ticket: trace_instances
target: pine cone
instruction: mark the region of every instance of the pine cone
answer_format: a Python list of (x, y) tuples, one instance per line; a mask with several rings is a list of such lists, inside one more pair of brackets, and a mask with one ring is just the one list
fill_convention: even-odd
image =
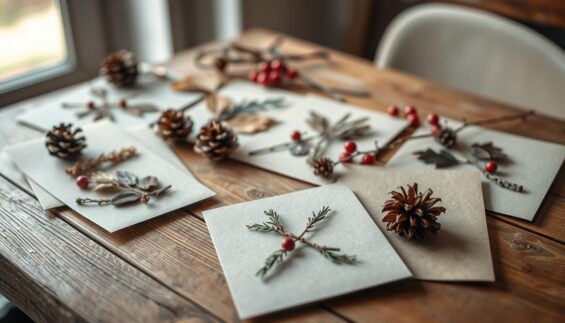
[(453, 147), (456, 144), (457, 136), (456, 132), (451, 129), (447, 127), (445, 127), (439, 131), (434, 134), (434, 137), (436, 141), (445, 147), (449, 149)]
[(164, 139), (172, 142), (181, 143), (186, 141), (188, 136), (192, 130), (193, 123), (192, 119), (188, 116), (184, 117), (184, 112), (179, 110), (173, 109), (169, 109), (164, 111), (161, 116), (155, 127), (156, 132)]
[(51, 131), (48, 132), (46, 136), (46, 146), (50, 154), (59, 158), (67, 159), (77, 155), (86, 147), (86, 140), (84, 136), (78, 136), (83, 132), (81, 128), (72, 129), (72, 124), (67, 124), (61, 123), (57, 126), (54, 126)]
[(387, 223), (387, 230), (395, 232), (409, 240), (413, 239), (420, 240), (425, 239), (428, 230), (436, 235), (441, 226), (437, 221), (438, 216), (446, 211), (445, 207), (433, 206), (442, 200), (439, 198), (432, 198), (433, 191), (429, 189), (422, 193), (418, 193), (418, 186), (415, 182), (412, 186), (408, 184), (408, 192), (401, 186), (401, 192), (393, 191), (389, 193), (393, 199), (386, 201), (382, 211), (387, 213), (382, 220)]
[(317, 159), (313, 162), (314, 174), (317, 176), (326, 177), (330, 177), (333, 173), (334, 166), (333, 165), (333, 161), (330, 159), (326, 157), (322, 157)]
[(214, 161), (219, 161), (224, 159), (237, 149), (239, 146), (236, 136), (227, 123), (216, 120), (212, 120), (209, 124), (203, 127), (197, 136), (194, 151), (199, 154), (201, 154)]
[(119, 51), (109, 55), (104, 59), (103, 64), (100, 70), (100, 75), (105, 75), (108, 82), (120, 87), (125, 87), (132, 86), (135, 84), (138, 73), (138, 61), (133, 53), (125, 50)]

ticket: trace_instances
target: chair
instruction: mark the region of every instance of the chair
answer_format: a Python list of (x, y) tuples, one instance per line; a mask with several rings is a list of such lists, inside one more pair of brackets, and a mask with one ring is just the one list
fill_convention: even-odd
[(565, 120), (565, 54), (561, 49), (540, 35), (526, 27), (507, 19), (487, 12), (454, 5), (438, 4), (425, 4), (410, 8), (394, 19), (385, 32), (379, 46), (375, 60), (376, 65), (381, 68), (389, 68), (404, 71), (461, 90), (481, 95), (485, 97), (526, 109), (534, 109), (538, 112)]

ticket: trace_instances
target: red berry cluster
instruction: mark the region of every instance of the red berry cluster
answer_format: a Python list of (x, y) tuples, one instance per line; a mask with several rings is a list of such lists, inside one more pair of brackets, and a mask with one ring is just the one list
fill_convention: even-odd
[(280, 85), (284, 78), (287, 77), (290, 79), (294, 79), (298, 77), (298, 71), (295, 69), (286, 66), (283, 60), (274, 60), (270, 62), (264, 62), (259, 65), (258, 69), (251, 72), (248, 77), (250, 81), (261, 84), (267, 86), (276, 86)]
[[(340, 154), (339, 158), (342, 163), (349, 163), (353, 162), (353, 157), (354, 157), (359, 154), (361, 154), (357, 152), (357, 145), (355, 141), (347, 141), (344, 145), (344, 149), (345, 151)], [(361, 164), (368, 165), (373, 164), (375, 161), (375, 156), (371, 153), (364, 153), (361, 162)]]

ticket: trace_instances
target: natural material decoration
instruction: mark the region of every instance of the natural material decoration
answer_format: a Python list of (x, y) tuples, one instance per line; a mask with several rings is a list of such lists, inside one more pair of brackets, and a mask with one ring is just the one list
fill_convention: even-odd
[[(108, 94), (106, 89), (102, 87), (93, 87), (90, 92), (98, 102), (92, 100), (85, 103), (63, 103), (62, 107), (66, 109), (78, 109), (76, 116), (79, 118), (83, 118), (92, 115), (94, 116), (94, 120), (99, 120), (105, 118), (112, 120), (114, 120), (113, 111), (118, 110), (136, 117), (141, 117), (146, 113), (158, 112), (159, 110), (156, 105), (146, 103), (136, 104), (130, 104), (126, 97), (120, 99), (116, 102), (110, 102), (108, 98)], [(134, 93), (129, 96), (134, 96), (138, 93)]]
[(435, 234), (440, 230), (441, 225), (437, 222), (437, 218), (447, 210), (443, 207), (439, 206), (434, 206), (442, 199), (432, 197), (433, 191), (429, 188), (423, 192), (418, 192), (418, 184), (408, 185), (407, 191), (404, 187), (399, 187), (401, 192), (395, 191), (390, 192), (391, 199), (386, 201), (382, 210), (385, 215), (381, 221), (387, 223), (386, 228), (389, 231), (393, 231), (409, 240), (422, 240), (426, 238), (428, 232)]
[(334, 88), (323, 85), (305, 74), (290, 66), (291, 63), (313, 60), (329, 60), (329, 54), (325, 51), (316, 51), (304, 54), (293, 54), (283, 53), (280, 48), (284, 40), (282, 37), (277, 37), (267, 48), (255, 48), (239, 43), (232, 43), (224, 47), (203, 50), (198, 53), (195, 58), (195, 65), (203, 69), (213, 69), (225, 75), (229, 66), (236, 65), (251, 65), (257, 68), (249, 74), (249, 80), (268, 86), (281, 86), (285, 81), (305, 85), (320, 91), (333, 97), (338, 100), (345, 101), (344, 95), (369, 96), (369, 92), (355, 90)]
[(99, 74), (105, 76), (108, 82), (120, 87), (130, 87), (136, 84), (138, 73), (138, 61), (136, 57), (132, 52), (123, 50), (109, 54), (104, 60)]
[(106, 154), (102, 154), (96, 158), (83, 161), (79, 161), (72, 166), (65, 170), (67, 174), (74, 177), (91, 171), (99, 167), (104, 163), (117, 164), (136, 156), (137, 152), (134, 147), (126, 147)]
[(227, 123), (214, 119), (208, 125), (203, 126), (199, 134), (197, 135), (194, 147), (195, 152), (202, 155), (211, 160), (216, 161), (221, 161), (227, 157), (239, 147), (237, 137)]
[(46, 146), (50, 154), (62, 159), (68, 159), (79, 155), (86, 146), (86, 140), (82, 133), (82, 128), (73, 128), (72, 124), (59, 123), (61, 124), (53, 127), (46, 135)]
[(158, 197), (171, 188), (171, 185), (160, 187), (157, 177), (151, 176), (147, 176), (140, 178), (133, 173), (126, 171), (118, 171), (115, 176), (102, 172), (96, 172), (88, 176), (84, 175), (78, 177), (76, 181), (77, 185), (82, 189), (91, 189), (92, 191), (115, 190), (120, 190), (115, 195), (108, 199), (77, 198), (76, 203), (82, 205), (86, 204), (105, 205), (110, 205), (119, 206), (132, 203), (139, 202), (147, 204), (152, 197)]
[(184, 112), (180, 110), (174, 109), (169, 109), (164, 111), (158, 121), (154, 127), (156, 132), (164, 139), (171, 142), (177, 143), (181, 143), (186, 142), (188, 137), (192, 130), (193, 124), (192, 120), (189, 116), (185, 116)]
[[(492, 181), (501, 187), (518, 192), (523, 192), (523, 186), (509, 181), (495, 174), (498, 168), (498, 161), (507, 158), (501, 148), (495, 146), (491, 143), (485, 143), (483, 144), (473, 143), (469, 150), (469, 156), (462, 160), (455, 157), (451, 152), (444, 150), (437, 152), (432, 149), (428, 149), (423, 151), (417, 151), (413, 153), (419, 157), (417, 158), (427, 164), (434, 164), (436, 168), (444, 168), (462, 164), (467, 164), (472, 165), (479, 169), (487, 179)], [(483, 166), (478, 160), (487, 161)]]
[(306, 246), (315, 249), (322, 255), (334, 263), (339, 264), (353, 264), (356, 260), (356, 256), (339, 253), (341, 249), (333, 247), (319, 245), (306, 239), (305, 235), (314, 230), (317, 224), (327, 218), (331, 210), (328, 206), (324, 206), (319, 212), (312, 212), (312, 216), (308, 218), (306, 226), (302, 232), (298, 235), (286, 231), (279, 215), (274, 210), (263, 211), (269, 220), (266, 222), (247, 225), (247, 229), (260, 232), (271, 232), (276, 233), (284, 237), (281, 243), (281, 248), (266, 258), (264, 266), (259, 269), (256, 274), (257, 276), (264, 277), (268, 272), (272, 268), (277, 264), (282, 262), (289, 252), (295, 249), (296, 242), (301, 242)]

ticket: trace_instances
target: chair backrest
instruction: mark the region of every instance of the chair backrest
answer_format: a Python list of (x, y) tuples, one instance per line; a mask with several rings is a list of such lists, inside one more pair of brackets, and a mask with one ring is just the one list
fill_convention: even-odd
[(565, 54), (560, 48), (532, 30), (510, 20), (487, 12), (453, 5), (439, 4), (427, 4), (412, 7), (396, 17), (386, 30), (374, 60), (378, 67), (397, 69), (455, 88), (527, 109), (534, 109), (538, 112), (565, 120)]

